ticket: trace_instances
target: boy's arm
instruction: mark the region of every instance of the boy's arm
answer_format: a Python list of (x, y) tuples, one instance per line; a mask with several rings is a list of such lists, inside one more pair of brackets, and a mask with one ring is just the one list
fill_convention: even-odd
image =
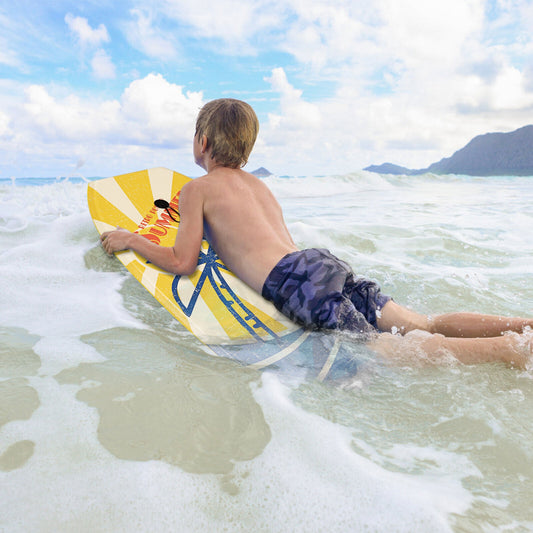
[(197, 265), (199, 253), (203, 236), (203, 197), (201, 188), (193, 180), (182, 188), (179, 205), (180, 213), (180, 224), (174, 247), (159, 246), (140, 235), (121, 229), (102, 233), (100, 239), (104, 249), (108, 254), (127, 249), (133, 250), (155, 265), (171, 273), (178, 275), (189, 275), (193, 273)]

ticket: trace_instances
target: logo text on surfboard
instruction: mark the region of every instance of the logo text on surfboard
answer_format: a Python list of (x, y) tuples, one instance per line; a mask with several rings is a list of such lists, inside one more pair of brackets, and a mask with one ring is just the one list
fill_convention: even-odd
[[(161, 238), (167, 234), (170, 227), (172, 227), (174, 222), (167, 212), (164, 211), (160, 213), (158, 208), (154, 205), (143, 219), (135, 233), (138, 233), (152, 242), (160, 245)], [(179, 208), (179, 196), (181, 191), (178, 192), (169, 203), (169, 206), (177, 211)], [(158, 216), (154, 223), (153, 221), (156, 216)]]

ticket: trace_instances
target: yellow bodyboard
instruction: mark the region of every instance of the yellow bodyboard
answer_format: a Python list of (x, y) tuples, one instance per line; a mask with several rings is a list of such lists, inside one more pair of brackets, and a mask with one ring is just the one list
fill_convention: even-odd
[[(254, 341), (264, 341), (280, 338), (299, 330), (298, 326), (277, 311), (273, 305), (242, 282), (223, 264), (207, 241), (203, 241), (196, 271), (190, 276), (175, 276), (154, 266), (133, 251), (118, 252), (116, 256), (139, 282), (187, 329), (206, 344), (241, 344)], [(91, 216), (99, 233), (113, 229), (119, 226), (141, 235), (159, 245), (170, 246), (174, 244), (179, 225), (179, 197), (181, 189), (191, 178), (165, 168), (154, 168), (94, 181), (88, 185), (88, 203)], [(155, 206), (156, 200), (165, 200), (171, 206), (167, 209)]]

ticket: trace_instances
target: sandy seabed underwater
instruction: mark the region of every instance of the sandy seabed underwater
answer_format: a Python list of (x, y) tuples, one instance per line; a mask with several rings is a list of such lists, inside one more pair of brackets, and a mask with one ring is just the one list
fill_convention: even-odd
[[(205, 531), (310, 532), (458, 532), (533, 531), (533, 367), (523, 371), (496, 364), (464, 366), (448, 358), (432, 364), (416, 353), (389, 362), (354, 340), (352, 347), (359, 372), (339, 386), (305, 378), (305, 368), (296, 373), (273, 368), (260, 373), (208, 353), (205, 347), (170, 317), (116, 260), (104, 255), (86, 205), (86, 184), (81, 180), (4, 180), (0, 182), (0, 531), (4, 532), (201, 532)], [(356, 272), (377, 280), (396, 301), (426, 314), (462, 310), (533, 317), (533, 178), (436, 176), (394, 177), (360, 172), (342, 176), (264, 179), (283, 205), (290, 231), (300, 247), (326, 247), (353, 266)]]

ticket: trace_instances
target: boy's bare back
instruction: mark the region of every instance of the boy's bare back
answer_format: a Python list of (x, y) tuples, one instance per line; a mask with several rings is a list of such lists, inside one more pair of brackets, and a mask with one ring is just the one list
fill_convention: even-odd
[[(197, 191), (185, 191), (184, 201), (192, 198), (201, 199), (205, 234), (221, 259), (236, 275), (256, 291), (261, 292), (265, 279), (282, 257), (286, 254), (297, 250), (284, 221), (281, 208), (267, 186), (256, 177), (240, 169), (231, 169), (224, 167), (216, 167), (206, 175), (189, 183), (186, 187)], [(197, 193), (189, 196), (189, 192)]]

